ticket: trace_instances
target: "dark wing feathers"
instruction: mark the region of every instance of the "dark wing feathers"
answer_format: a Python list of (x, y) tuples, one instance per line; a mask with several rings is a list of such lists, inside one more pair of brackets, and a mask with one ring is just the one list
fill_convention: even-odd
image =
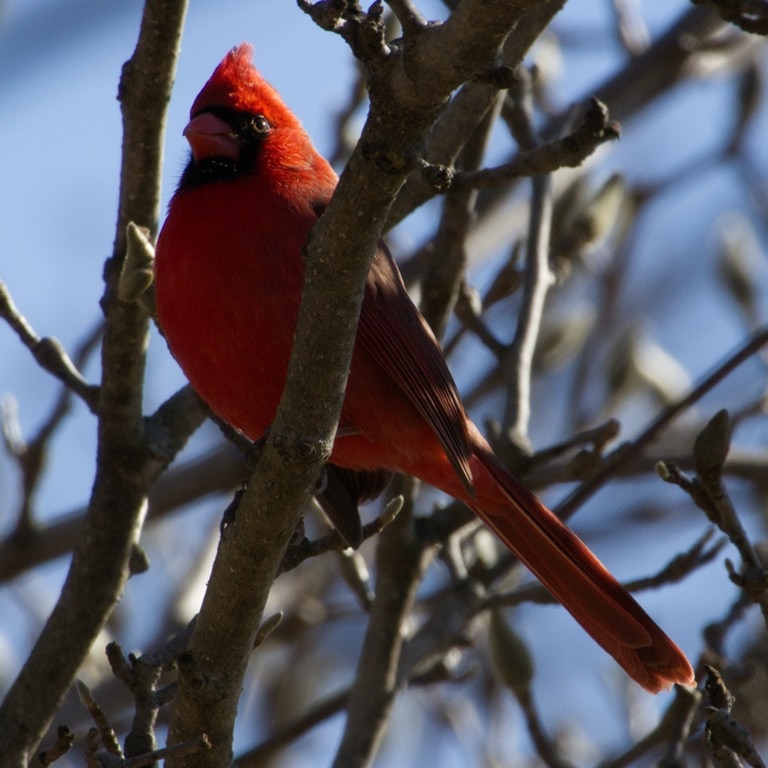
[(357, 338), (407, 396), (433, 429), (464, 486), (474, 496), (469, 460), (472, 455), (466, 424), (466, 415), (454, 382), (434, 336), (408, 295), (399, 273), (386, 246), (381, 243), (374, 260), (366, 285)]

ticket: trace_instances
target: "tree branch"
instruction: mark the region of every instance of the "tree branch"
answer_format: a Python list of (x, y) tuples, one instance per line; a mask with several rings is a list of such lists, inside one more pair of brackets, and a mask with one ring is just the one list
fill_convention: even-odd
[[(407, 493), (407, 507), (381, 535), (376, 556), (377, 582), (376, 593), (356, 673), (347, 704), (347, 719), (343, 736), (333, 763), (334, 768), (357, 768), (371, 763), (385, 731), (392, 705), (399, 686), (398, 673), (404, 639), (404, 625), (411, 611), (415, 595), (428, 565), (434, 556), (436, 547), (426, 547), (414, 536), (411, 501), (412, 493)], [(405, 480), (410, 486), (413, 481)]]
[(16, 307), (6, 285), (0, 280), (0, 315), (15, 332), (21, 341), (30, 351), (39, 365), (58, 379), (71, 391), (83, 400), (92, 412), (96, 411), (99, 395), (99, 388), (88, 383), (81, 375), (58, 340), (52, 337), (39, 337)]
[(102, 381), (98, 406), (99, 421), (97, 470), (89, 509), (61, 596), (21, 671), (0, 708), (0, 752), (8, 765), (25, 766), (34, 747), (40, 742), (57, 707), (92, 644), (120, 596), (129, 574), (129, 561), (142, 524), (148, 487), (165, 465), (148, 454), (143, 442), (142, 389), (148, 320), (138, 307), (121, 302), (117, 297), (117, 281), (125, 251), (125, 228), (129, 219), (156, 225), (160, 185), (160, 168), (164, 115), (173, 77), (180, 33), (186, 6), (183, 0), (171, 3), (158, 0), (147, 1), (137, 48), (124, 71), (120, 92), (124, 122), (124, 136), (120, 203), (114, 252), (105, 269), (106, 286), (102, 306), (107, 320), (102, 350)]
[[(532, 196), (530, 208), (522, 302), (513, 341), (502, 357), (502, 366), (508, 386), (504, 418), (504, 434), (525, 452), (530, 452), (528, 425), (530, 417), (530, 392), (533, 356), (539, 332), (546, 294), (554, 281), (549, 265), (549, 255), (552, 208), (551, 179), (547, 176), (535, 176), (532, 180)], [(524, 150), (533, 150), (540, 142), (534, 128), (530, 78), (522, 78), (511, 95), (514, 105), (510, 121), (510, 126), (520, 147)]]
[(609, 121), (607, 107), (596, 99), (592, 99), (581, 124), (574, 132), (564, 137), (533, 147), (521, 152), (508, 162), (500, 166), (469, 172), (462, 172), (455, 175), (451, 189), (467, 186), (478, 188), (502, 185), (522, 176), (538, 176), (551, 173), (560, 168), (567, 167), (578, 167), (602, 143), (618, 138), (620, 131), (618, 124)]
[(709, 374), (702, 379), (690, 392), (661, 412), (643, 431), (635, 440), (616, 449), (608, 456), (594, 475), (584, 482), (556, 507), (555, 512), (565, 520), (582, 504), (589, 498), (611, 477), (641, 452), (671, 421), (697, 401), (733, 371), (737, 367), (768, 343), (768, 326), (764, 326), (749, 337)]

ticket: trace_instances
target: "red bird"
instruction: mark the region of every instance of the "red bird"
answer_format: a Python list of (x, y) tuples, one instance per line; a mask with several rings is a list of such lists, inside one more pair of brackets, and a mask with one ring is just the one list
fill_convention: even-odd
[[(244, 43), (228, 53), (195, 100), (184, 132), (192, 151), (157, 243), (155, 273), (158, 318), (171, 350), (195, 389), (217, 415), (250, 438), (259, 440), (273, 421), (285, 381), (303, 283), (302, 248), (314, 223), (332, 196), (338, 176), (316, 151), (301, 124), (251, 64), (252, 47)], [(653, 693), (676, 684), (695, 685), (693, 671), (685, 656), (569, 528), (564, 525), (502, 466), (481, 434), (467, 416), (436, 339), (408, 295), (394, 261), (382, 243), (368, 275), (350, 373), (330, 464), (355, 472), (363, 485), (376, 486), (388, 470), (412, 474), (467, 504), (634, 680)]]

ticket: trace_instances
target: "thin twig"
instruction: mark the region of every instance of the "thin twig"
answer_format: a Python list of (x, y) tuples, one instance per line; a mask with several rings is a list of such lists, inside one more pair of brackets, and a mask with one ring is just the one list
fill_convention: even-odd
[(0, 315), (15, 332), (21, 341), (30, 351), (40, 366), (53, 375), (82, 400), (94, 414), (98, 406), (99, 386), (89, 384), (82, 376), (57, 339), (50, 337), (39, 337), (16, 307), (6, 285), (0, 280)]
[[(458, 298), (467, 259), (466, 246), (467, 237), (474, 219), (474, 213), (477, 191), (471, 187), (450, 189), (445, 198), (439, 227), (434, 239), (434, 247), (423, 274), (421, 311), (438, 339), (442, 338), (450, 315)], [(458, 160), (460, 167), (470, 169), (479, 168), (501, 107), (501, 97), (497, 97), (495, 104), (488, 110), (464, 148)]]
[(501, 166), (474, 171), (464, 171), (456, 174), (451, 185), (451, 189), (458, 189), (468, 186), (478, 189), (503, 185), (514, 179), (524, 176), (539, 176), (548, 174), (564, 167), (576, 167), (582, 164), (601, 144), (618, 138), (620, 133), (619, 125), (608, 120), (608, 110), (599, 100), (592, 99), (582, 122), (577, 130), (566, 136), (521, 152), (509, 161)]
[[(38, 429), (35, 435), (28, 440), (24, 439), (16, 419), (15, 400), (9, 396), (0, 406), (0, 416), (2, 423), (3, 438), (9, 453), (15, 459), (21, 475), (22, 493), (16, 527), (11, 536), (22, 546), (27, 546), (37, 531), (33, 505), (34, 497), (45, 466), (50, 440), (70, 410), (73, 390), (64, 382), (59, 394), (49, 414)], [(73, 363), (76, 370), (82, 368), (90, 355), (95, 349), (103, 333), (103, 324), (99, 323), (85, 338), (76, 349)]]
[(752, 768), (766, 768), (765, 763), (755, 748), (751, 732), (731, 713), (735, 698), (728, 689), (720, 673), (714, 668), (706, 666), (707, 678), (705, 685), (711, 704), (705, 707), (707, 739), (717, 763), (722, 766), (741, 765), (739, 757), (744, 759)]
[(754, 547), (726, 488), (723, 476), (723, 471), (730, 446), (731, 426), (728, 412), (722, 408), (707, 424), (696, 438), (693, 452), (696, 471), (696, 478), (689, 478), (674, 465), (661, 462), (657, 470), (663, 480), (677, 485), (688, 494), (696, 505), (705, 512), (707, 518), (726, 534), (741, 556), (744, 567), (738, 571), (726, 560), (731, 580), (745, 591), (751, 600), (760, 606), (765, 622), (768, 623), (768, 574)]
[(121, 758), (123, 757), (123, 753), (114, 730), (106, 715), (94, 697), (88, 686), (81, 680), (77, 680), (77, 690), (81, 701), (88, 710), (98, 730), (102, 743), (107, 751), (111, 754)]
[[(307, 559), (319, 556), (327, 552), (343, 550), (349, 546), (339, 532), (334, 529), (324, 536), (313, 541), (304, 541), (287, 549), (278, 570), (278, 575), (294, 569)], [(372, 521), (364, 525), (362, 539), (364, 541), (378, 535), (395, 520), (403, 506), (403, 496), (397, 496), (388, 502), (382, 514)]]
[(567, 519), (620, 469), (640, 453), (675, 418), (700, 399), (738, 367), (768, 343), (768, 326), (763, 326), (750, 336), (710, 373), (703, 378), (689, 393), (662, 411), (643, 431), (635, 440), (618, 448), (606, 457), (599, 470), (590, 478), (584, 482), (562, 502), (556, 507), (555, 512), (563, 519)]
[[(717, 541), (705, 550), (705, 546), (711, 537), (711, 531), (707, 531), (686, 551), (675, 556), (655, 574), (622, 583), (628, 592), (638, 592), (680, 582), (696, 570), (711, 562), (721, 551), (725, 543), (724, 539)], [(558, 600), (539, 583), (531, 583), (510, 591), (490, 593), (481, 605), (481, 611), (502, 606), (513, 606), (523, 603), (546, 604), (559, 604)], [(484, 581), (491, 584), (508, 570), (512, 557), (504, 557), (496, 566), (484, 573)]]
[[(681, 686), (675, 686), (675, 696), (656, 727), (642, 738), (636, 741), (627, 751), (600, 764), (600, 768), (624, 768), (634, 763), (650, 750), (665, 742), (668, 742), (667, 756), (671, 758), (678, 757), (677, 761), (671, 760), (669, 766), (683, 765), (682, 756), (683, 750), (702, 697), (699, 691)], [(667, 765), (662, 762), (658, 765)]]
[[(552, 190), (550, 176), (535, 176), (532, 180), (532, 188), (522, 301), (514, 339), (501, 362), (508, 388), (503, 421), (503, 433), (512, 439), (517, 446), (527, 453), (530, 449), (528, 430), (530, 415), (530, 394), (533, 357), (538, 336), (547, 292), (554, 281), (549, 265), (549, 247), (552, 212)], [(525, 150), (539, 141), (533, 127), (532, 103), (530, 96), (531, 82), (520, 83), (515, 103), (516, 127), (511, 126), (519, 143)]]
[(203, 751), (211, 749), (211, 744), (206, 734), (201, 735), (168, 747), (150, 751), (140, 755), (125, 759), (122, 763), (121, 768), (142, 768), (155, 765), (158, 761), (170, 758), (175, 758), (177, 759)]
[(62, 725), (57, 728), (57, 736), (55, 744), (46, 750), (38, 753), (36, 765), (44, 766), (48, 766), (67, 753), (73, 745), (75, 740), (75, 734), (67, 725)]
[(518, 317), (516, 333), (508, 353), (502, 362), (509, 385), (503, 423), (504, 433), (510, 436), (518, 446), (526, 450), (530, 448), (528, 434), (533, 357), (540, 328), (546, 295), (554, 280), (549, 267), (549, 238), (552, 209), (551, 179), (547, 176), (537, 176), (532, 179), (532, 193), (525, 276), (522, 305)]

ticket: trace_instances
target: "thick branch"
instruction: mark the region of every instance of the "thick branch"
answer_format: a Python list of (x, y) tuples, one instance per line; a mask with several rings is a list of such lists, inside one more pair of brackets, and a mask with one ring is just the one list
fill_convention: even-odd
[(426, 547), (414, 536), (410, 502), (408, 509), (382, 534), (376, 556), (377, 574), (376, 594), (355, 678), (347, 704), (347, 720), (342, 740), (333, 764), (334, 768), (355, 768), (370, 765), (386, 729), (389, 714), (401, 681), (398, 676), (404, 639), (404, 628), (425, 571), (435, 552), (435, 547)]
[[(430, 163), (452, 166), (467, 140), (473, 133), (497, 97), (499, 85), (480, 79), (470, 80), (461, 87), (430, 132), (425, 159)], [(564, 4), (564, 0), (546, 0), (525, 14), (516, 27), (513, 35), (508, 36), (502, 50), (503, 64), (513, 72), (521, 63), (527, 52)], [(411, 174), (390, 210), (387, 223), (387, 230), (394, 226), (411, 212), (436, 194), (436, 190), (423, 179), (421, 174)]]
[(480, 74), (495, 64), (500, 47), (504, 44), (510, 32), (527, 14), (543, 4), (541, 0), (463, 0), (443, 25), (425, 28), (406, 49), (402, 71), (397, 73), (395, 83), (401, 93), (415, 99), (411, 106), (420, 105), (427, 108), (440, 105), (446, 96), (457, 87)]

